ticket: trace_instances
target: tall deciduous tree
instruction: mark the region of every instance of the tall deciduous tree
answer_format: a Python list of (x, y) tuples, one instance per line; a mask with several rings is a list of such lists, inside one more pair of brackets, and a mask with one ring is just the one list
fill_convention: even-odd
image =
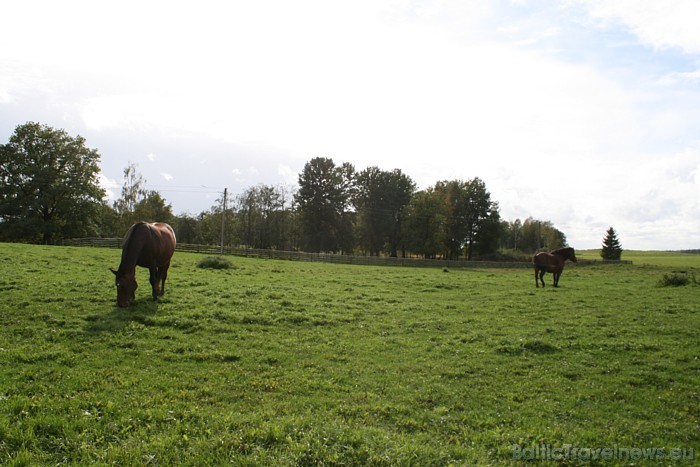
[(119, 231), (124, 234), (130, 226), (139, 221), (160, 222), (173, 222), (175, 217), (172, 211), (172, 206), (168, 204), (159, 192), (146, 189), (146, 181), (138, 169), (138, 165), (130, 161), (123, 173), (124, 181), (120, 198), (112, 204), (117, 214)]
[(37, 123), (29, 122), (16, 128), (8, 143), (0, 146), (0, 238), (7, 240), (41, 241), (47, 244), (61, 237), (96, 235), (99, 231), (99, 223), (103, 213), (105, 191), (99, 185), (99, 155), (97, 150), (86, 147), (84, 137), (71, 137), (63, 130), (59, 130)]
[[(467, 250), (467, 258), (472, 259), (476, 244), (480, 241), (484, 247), (480, 249), (482, 253), (489, 249), (484, 245), (494, 245), (497, 241), (496, 224), (500, 221), (498, 213), (498, 204), (492, 201), (484, 182), (478, 178), (466, 181), (458, 180), (439, 182), (436, 186), (436, 191), (441, 194), (447, 208), (447, 216), (445, 224), (445, 235), (444, 240), (447, 259), (458, 259), (465, 246)], [(487, 232), (490, 235), (496, 235), (496, 239), (491, 239), (486, 236)]]
[(354, 198), (354, 202), (358, 215), (358, 227), (359, 239), (362, 247), (372, 255), (378, 255), (387, 245), (390, 256), (396, 257), (401, 240), (402, 231), (401, 226), (404, 216), (404, 211), (415, 191), (416, 187), (412, 179), (397, 169), (390, 171), (383, 171), (376, 167), (370, 167), (358, 173), (356, 194)]
[(606, 231), (606, 235), (603, 241), (601, 252), (601, 257), (606, 260), (620, 260), (623, 250), (621, 244), (613, 227), (611, 227)]
[(517, 219), (514, 221), (502, 221), (501, 236), (501, 248), (517, 250), (522, 245), (520, 244), (521, 230), (523, 225), (521, 219)]
[(270, 186), (261, 184), (257, 186), (248, 188), (244, 193), (236, 198), (236, 214), (238, 218), (239, 238), (243, 244), (257, 248), (268, 249), (266, 248), (282, 249), (290, 245), (288, 239), (290, 227), (290, 213), (288, 209), (288, 190), (281, 186)]
[(163, 222), (170, 223), (174, 222), (175, 217), (172, 211), (172, 205), (167, 203), (167, 202), (158, 191), (148, 191), (145, 197), (136, 204), (134, 211), (134, 216), (139, 220), (151, 222)]
[(124, 233), (134, 223), (144, 219), (139, 219), (135, 211), (137, 204), (146, 198), (148, 193), (145, 187), (146, 181), (138, 170), (137, 165), (130, 161), (123, 172), (123, 184), (120, 198), (113, 203), (113, 207), (117, 214), (119, 230)]
[(335, 252), (340, 250), (349, 251), (352, 247), (352, 215), (348, 212), (355, 185), (355, 171), (353, 166), (347, 162), (338, 167), (330, 158), (317, 157), (307, 162), (298, 180), (299, 188), (295, 198), (302, 229), (302, 248), (311, 252), (331, 251)]
[(447, 207), (441, 194), (433, 188), (429, 188), (415, 193), (408, 205), (404, 225), (406, 246), (410, 251), (427, 259), (436, 258), (443, 250), (443, 238), (447, 216)]
[(564, 247), (567, 243), (565, 234), (555, 228), (551, 221), (543, 221), (529, 217), (523, 223), (520, 231), (518, 248), (525, 252), (536, 252), (542, 250), (552, 250)]

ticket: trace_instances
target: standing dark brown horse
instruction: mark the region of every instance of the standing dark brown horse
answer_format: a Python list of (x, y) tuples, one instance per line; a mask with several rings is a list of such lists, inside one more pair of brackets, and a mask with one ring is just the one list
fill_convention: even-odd
[(567, 259), (573, 262), (577, 262), (574, 249), (569, 247), (551, 251), (550, 253), (541, 252), (533, 256), (532, 261), (534, 266), (536, 286), (539, 288), (538, 275), (544, 289), (545, 283), (543, 279), (545, 273), (550, 272), (553, 274), (553, 286), (558, 288), (559, 279), (564, 267), (565, 262)]
[(117, 271), (112, 270), (116, 277), (117, 295), (117, 304), (121, 307), (129, 306), (130, 301), (134, 299), (137, 286), (135, 271), (136, 266), (148, 268), (150, 272), (150, 281), (152, 288), (152, 295), (154, 300), (163, 295), (167, 273), (173, 253), (175, 249), (176, 241), (174, 232), (170, 225), (163, 223), (152, 223), (140, 222), (135, 224), (129, 229), (124, 238), (121, 262)]

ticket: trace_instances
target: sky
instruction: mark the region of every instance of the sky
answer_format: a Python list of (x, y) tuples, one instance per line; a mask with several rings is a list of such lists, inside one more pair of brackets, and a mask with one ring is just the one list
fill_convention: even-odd
[(358, 171), (373, 165), (385, 170), (402, 169), (422, 190), (442, 180), (482, 178), (505, 220), (533, 218), (551, 221), (576, 249), (599, 248), (608, 226), (614, 227), (624, 249), (700, 249), (700, 4), (695, 0), (386, 0), (156, 1), (24, 0), (0, 5), (0, 143), (6, 143), (17, 126), (32, 120), (80, 136), (101, 155), (101, 182), (112, 201), (120, 195), (124, 168), (134, 162), (150, 188), (159, 191), (177, 214), (198, 214), (218, 204), (226, 187), (232, 198), (257, 184), (295, 186), (305, 163), (317, 156), (353, 164)]

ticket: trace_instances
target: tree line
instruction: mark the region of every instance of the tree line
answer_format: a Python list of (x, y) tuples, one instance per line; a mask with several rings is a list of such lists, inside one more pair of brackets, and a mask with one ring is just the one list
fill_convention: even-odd
[(121, 196), (110, 205), (105, 200), (106, 193), (99, 185), (99, 152), (86, 147), (85, 140), (41, 124), (30, 122), (16, 128), (8, 143), (0, 146), (0, 241), (23, 241), (39, 243), (53, 243), (63, 238), (86, 237), (120, 237), (134, 222), (142, 220), (169, 222), (174, 228), (181, 243), (220, 244), (270, 249), (451, 259), (507, 256), (511, 257), (566, 245), (566, 236), (548, 221), (533, 219), (509, 221), (501, 219), (499, 207), (480, 178), (445, 180), (419, 191), (415, 182), (399, 169), (383, 170), (375, 166), (359, 170), (349, 163), (336, 164), (331, 158), (317, 157), (307, 162), (299, 175), (297, 189), (260, 184), (234, 196), (230, 203), (222, 197), (211, 208), (196, 215), (175, 215), (171, 206), (157, 191), (149, 190), (136, 164), (130, 163), (125, 167)]

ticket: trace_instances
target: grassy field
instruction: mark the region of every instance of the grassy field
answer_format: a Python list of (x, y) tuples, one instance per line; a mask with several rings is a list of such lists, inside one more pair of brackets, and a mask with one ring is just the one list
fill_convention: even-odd
[(110, 266), (118, 266), (119, 250), (0, 244), (0, 463), (19, 465), (55, 464), (188, 465), (415, 465), (519, 464), (528, 457), (569, 463), (612, 458), (612, 463), (641, 463), (635, 456), (653, 456), (657, 459), (700, 457), (700, 287), (695, 280), (683, 287), (661, 287), (662, 275), (681, 269), (690, 274), (700, 271), (700, 255), (693, 263), (666, 258), (663, 266), (635, 265), (566, 266), (559, 288), (536, 289), (530, 269), (457, 270), (349, 266), (232, 258), (233, 268), (225, 270), (198, 269), (199, 254), (176, 253), (163, 300), (151, 302), (147, 271), (139, 269), (137, 303), (129, 309), (118, 309)]
[[(630, 261), (637, 265), (651, 265), (668, 267), (682, 270), (688, 268), (700, 269), (700, 255), (686, 253), (674, 252), (648, 251), (624, 250), (621, 260)], [(578, 259), (601, 260), (600, 254), (600, 250), (584, 250), (576, 252)]]

